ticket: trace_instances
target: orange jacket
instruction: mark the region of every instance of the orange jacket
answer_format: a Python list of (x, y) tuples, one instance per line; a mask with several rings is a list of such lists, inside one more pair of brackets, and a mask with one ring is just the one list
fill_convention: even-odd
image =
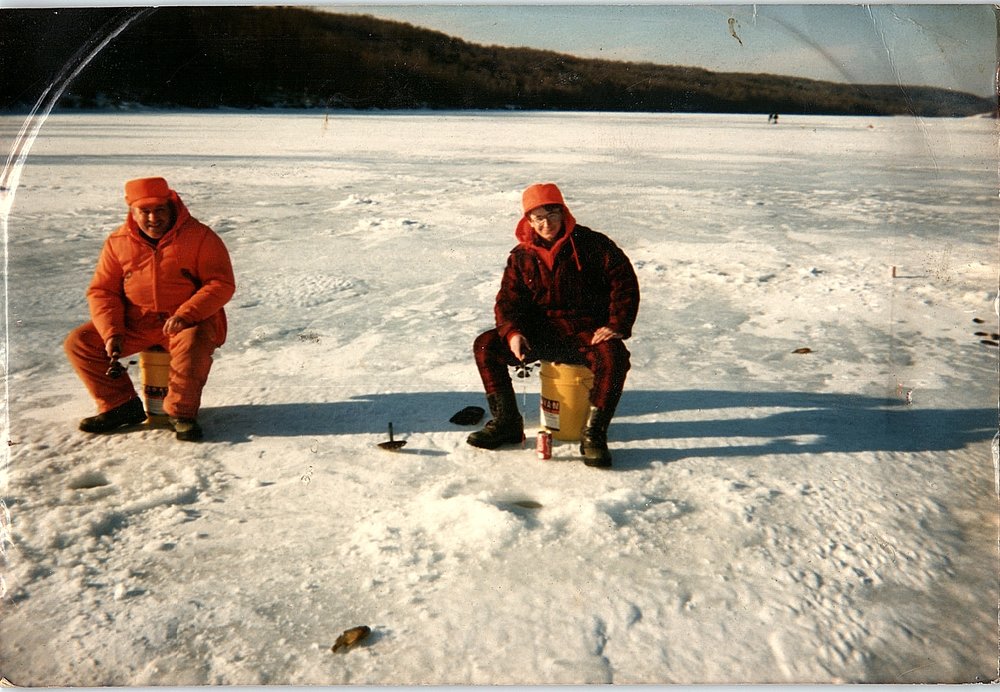
[(141, 234), (131, 215), (106, 240), (87, 294), (92, 321), (104, 340), (124, 334), (126, 330), (141, 332), (162, 329), (163, 322), (173, 315), (193, 324), (214, 319), (218, 346), (225, 341), (227, 325), (223, 306), (235, 293), (235, 282), (230, 257), (222, 240), (207, 226), (194, 219), (177, 194), (172, 191), (171, 202), (176, 212), (175, 223), (154, 248)]

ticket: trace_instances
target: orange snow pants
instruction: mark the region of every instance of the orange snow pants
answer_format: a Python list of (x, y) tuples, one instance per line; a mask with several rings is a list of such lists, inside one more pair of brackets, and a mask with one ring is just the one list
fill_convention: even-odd
[[(169, 416), (179, 418), (196, 418), (200, 407), (201, 395), (212, 365), (212, 355), (216, 347), (216, 330), (211, 319), (170, 336), (162, 334), (162, 324), (154, 330), (128, 331), (122, 338), (122, 356), (125, 357), (158, 345), (171, 353), (168, 392), (164, 402), (164, 411)], [(91, 321), (72, 331), (63, 344), (69, 361), (96, 402), (101, 414), (123, 404), (138, 395), (127, 372), (116, 380), (106, 376), (109, 364), (105, 343)]]

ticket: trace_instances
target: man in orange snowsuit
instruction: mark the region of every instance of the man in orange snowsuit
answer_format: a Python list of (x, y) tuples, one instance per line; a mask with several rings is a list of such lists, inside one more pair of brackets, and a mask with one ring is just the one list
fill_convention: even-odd
[(117, 373), (108, 366), (114, 360), (157, 346), (170, 352), (169, 388), (163, 406), (179, 440), (199, 441), (203, 434), (197, 419), (203, 389), (209, 374), (214, 350), (226, 340), (227, 322), (223, 307), (235, 292), (235, 282), (228, 250), (217, 234), (192, 216), (180, 198), (162, 177), (134, 179), (125, 184), (125, 200), (130, 210), (126, 219), (106, 240), (87, 294), (91, 321), (71, 331), (64, 345), (68, 358), (96, 402), (100, 414), (81, 420), (79, 428), (85, 432), (106, 433), (143, 422), (147, 415), (127, 373)]

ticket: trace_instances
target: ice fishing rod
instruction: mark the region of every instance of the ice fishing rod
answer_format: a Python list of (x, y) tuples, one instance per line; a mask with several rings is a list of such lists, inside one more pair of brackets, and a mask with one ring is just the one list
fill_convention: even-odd
[(530, 378), (532, 372), (535, 367), (536, 363), (528, 363), (522, 358), (519, 363), (514, 366), (516, 377), (522, 380), (522, 410), (526, 409), (527, 405), (526, 394), (527, 384), (526, 380)]

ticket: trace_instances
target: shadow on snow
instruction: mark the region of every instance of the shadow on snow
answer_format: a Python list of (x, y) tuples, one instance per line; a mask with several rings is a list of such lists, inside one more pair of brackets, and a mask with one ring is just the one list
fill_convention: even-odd
[[(749, 392), (706, 390), (670, 391), (626, 390), (608, 435), (617, 468), (640, 468), (656, 461), (675, 461), (681, 458), (865, 452), (913, 452), (954, 450), (991, 439), (997, 433), (997, 409), (923, 409), (880, 397), (792, 392)], [(289, 437), (358, 434), (385, 435), (390, 421), (398, 438), (422, 432), (453, 432), (463, 435), (481, 426), (460, 426), (448, 422), (452, 414), (468, 405), (486, 406), (483, 394), (463, 392), (407, 392), (364, 395), (337, 402), (221, 406), (202, 410), (210, 440), (244, 442), (261, 437)], [(530, 437), (537, 425), (538, 393), (516, 396), (526, 420), (526, 432)], [(620, 446), (631, 442), (660, 444), (640, 447)], [(725, 413), (728, 409), (743, 409), (737, 416)]]

